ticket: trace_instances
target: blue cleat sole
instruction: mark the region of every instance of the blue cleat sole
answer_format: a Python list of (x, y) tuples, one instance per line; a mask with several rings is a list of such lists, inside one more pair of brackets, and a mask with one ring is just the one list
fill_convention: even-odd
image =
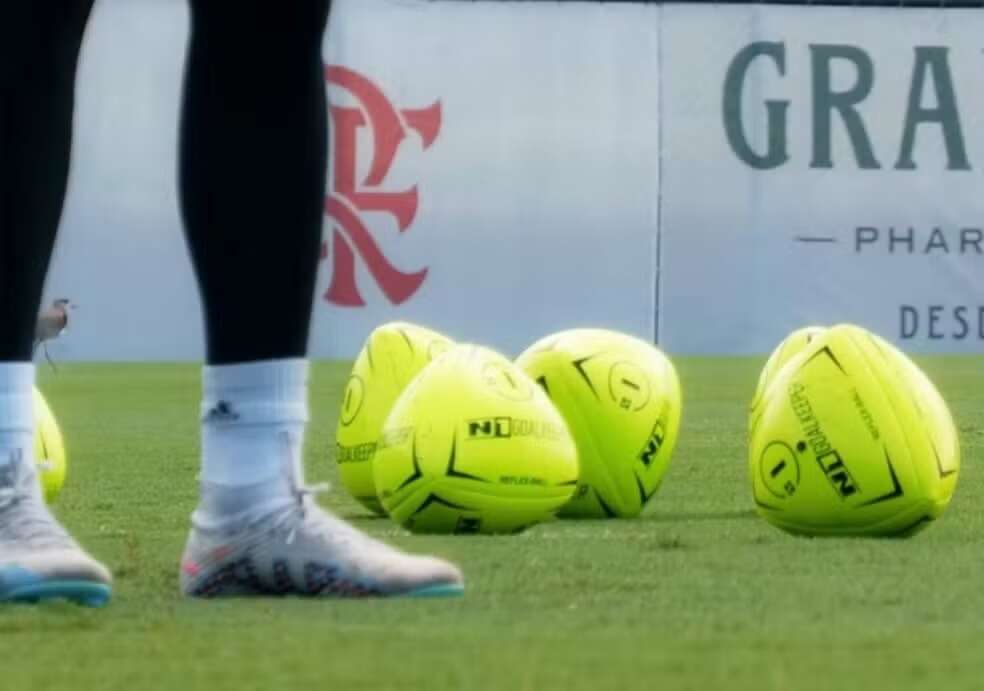
[(464, 586), (460, 584), (443, 584), (423, 587), (409, 592), (405, 594), (406, 597), (415, 598), (430, 598), (453, 597), (460, 597), (464, 595)]
[(105, 584), (82, 581), (44, 581), (19, 585), (0, 592), (0, 603), (12, 603), (35, 604), (43, 601), (56, 600), (67, 600), (85, 606), (97, 608), (105, 606), (111, 598), (111, 587)]

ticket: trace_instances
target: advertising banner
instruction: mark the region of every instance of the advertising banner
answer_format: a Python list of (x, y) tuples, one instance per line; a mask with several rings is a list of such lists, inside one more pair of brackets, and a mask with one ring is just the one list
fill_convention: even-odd
[(661, 337), (670, 351), (694, 353), (768, 352), (789, 330), (809, 323), (859, 322), (914, 352), (980, 352), (984, 347), (984, 94), (982, 87), (984, 14), (978, 11), (898, 10), (852, 8), (666, 5), (662, 15), (662, 206)]
[[(480, 341), (514, 354), (550, 330), (597, 324), (651, 338), (654, 329), (658, 186), (659, 182), (657, 6), (586, 3), (398, 2), (387, 0), (336, 0), (325, 46), (325, 82), (330, 101), (332, 163), (325, 198), (324, 239), (311, 345), (315, 357), (353, 357), (373, 326), (396, 319), (421, 322), (461, 340)], [(180, 229), (175, 180), (176, 143), (183, 57), (189, 19), (183, 3), (118, 0), (99, 3), (89, 28), (80, 69), (73, 178), (60, 244), (48, 286), (49, 298), (69, 297), (81, 305), (56, 355), (76, 359), (185, 359), (202, 357), (198, 301)]]
[[(671, 353), (763, 353), (798, 326), (849, 321), (868, 326), (913, 352), (981, 352), (984, 348), (984, 92), (981, 88), (983, 15), (978, 11), (576, 2), (558, 3), (336, 0), (325, 45), (331, 155), (311, 344), (314, 357), (352, 357), (372, 327), (389, 320), (414, 321), (513, 353), (549, 331), (585, 325), (605, 326), (659, 341)], [(80, 64), (72, 180), (46, 298), (69, 297), (80, 306), (54, 356), (73, 359), (198, 359), (203, 351), (198, 297), (182, 237), (176, 190), (176, 150), (187, 15), (185, 4), (138, 0), (106, 0), (96, 5)]]
[(551, 330), (598, 324), (650, 338), (653, 332), (659, 172), (657, 6), (586, 3), (412, 2), (341, 0), (335, 6), (326, 54), (332, 112), (334, 161), (328, 198), (324, 277), (318, 300), (315, 340), (326, 353), (352, 353), (375, 324), (392, 319), (418, 320), (464, 340), (477, 340), (514, 353)]

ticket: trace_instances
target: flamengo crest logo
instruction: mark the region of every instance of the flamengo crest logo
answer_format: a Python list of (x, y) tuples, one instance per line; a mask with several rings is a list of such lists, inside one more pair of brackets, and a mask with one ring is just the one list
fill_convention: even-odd
[[(353, 107), (332, 106), (329, 111), (332, 123), (333, 180), (325, 205), (326, 214), (331, 220), (330, 239), (322, 244), (322, 259), (332, 259), (330, 284), (323, 297), (326, 301), (340, 306), (359, 307), (366, 305), (356, 280), (356, 255), (361, 260), (388, 300), (394, 304), (401, 304), (415, 294), (427, 276), (427, 267), (410, 273), (402, 271), (387, 259), (364, 221), (367, 214), (382, 213), (392, 217), (400, 234), (409, 230), (417, 214), (419, 200), (417, 186), (401, 190), (388, 189), (386, 183), (401, 145), (409, 136), (419, 136), (424, 150), (429, 149), (439, 134), (443, 118), (440, 101), (421, 109), (397, 109), (379, 87), (364, 76), (345, 67), (330, 66), (325, 69), (327, 84), (350, 93), (358, 105)], [(369, 170), (361, 179), (358, 173), (360, 132), (367, 130), (371, 136), (372, 148)]]

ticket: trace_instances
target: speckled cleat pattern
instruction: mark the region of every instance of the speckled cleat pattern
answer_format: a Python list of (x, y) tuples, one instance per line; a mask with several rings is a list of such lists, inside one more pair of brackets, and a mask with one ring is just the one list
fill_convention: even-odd
[(410, 555), (373, 539), (317, 506), (307, 490), (299, 489), (290, 504), (257, 516), (244, 515), (213, 524), (196, 512), (181, 568), (180, 579), (183, 593), (192, 597), (265, 596), (289, 595), (352, 598), (375, 597), (444, 597), (461, 595), (464, 590), (462, 575), (456, 567), (436, 558)]

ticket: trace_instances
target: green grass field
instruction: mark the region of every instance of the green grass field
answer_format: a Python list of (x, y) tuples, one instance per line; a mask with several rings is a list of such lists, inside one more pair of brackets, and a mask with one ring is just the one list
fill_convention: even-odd
[[(414, 537), (385, 520), (370, 519), (339, 490), (323, 500), (368, 531), (409, 549), (440, 554), (461, 563), (469, 579), (466, 597), (449, 601), (184, 601), (177, 592), (177, 563), (196, 496), (199, 368), (188, 365), (63, 365), (57, 375), (42, 366), (42, 384), (67, 437), (71, 474), (56, 511), (84, 544), (113, 568), (117, 579), (114, 603), (98, 612), (61, 604), (0, 609), (0, 689), (15, 691), (60, 689), (112, 691), (263, 689), (756, 689), (978, 689), (984, 687), (984, 516), (984, 476), (978, 462), (984, 452), (984, 357), (921, 359), (951, 405), (961, 431), (964, 464), (956, 495), (944, 519), (912, 540), (812, 540), (787, 536), (754, 516), (747, 480), (744, 441), (745, 411), (762, 359), (680, 359), (685, 405), (680, 443), (664, 486), (642, 519), (632, 521), (555, 523), (516, 537)], [(331, 480), (334, 416), (348, 365), (320, 363), (314, 368), (312, 425), (307, 454), (310, 481)]]

